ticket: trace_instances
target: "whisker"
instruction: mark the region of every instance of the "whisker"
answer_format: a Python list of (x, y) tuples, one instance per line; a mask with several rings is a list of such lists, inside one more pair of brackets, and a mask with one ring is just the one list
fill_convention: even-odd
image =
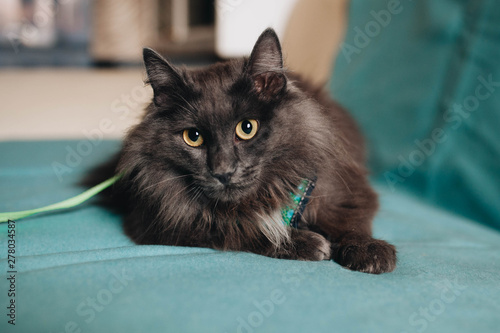
[(184, 101), (188, 106), (192, 108), (192, 110), (188, 109), (184, 107), (182, 108), (186, 111), (192, 114), (194, 114), (197, 109), (190, 103), (180, 94), (176, 93), (175, 96)]
[(183, 175), (170, 178), (166, 179), (165, 179), (154, 184), (148, 186), (142, 189), (141, 188), (140, 194), (141, 194), (148, 189), (152, 187), (154, 187), (158, 185), (172, 180), (179, 179), (185, 177), (192, 176), (192, 174), (185, 174), (187, 175)]
[(216, 210), (219, 200), (219, 198), (217, 198), (213, 208), (214, 212)]

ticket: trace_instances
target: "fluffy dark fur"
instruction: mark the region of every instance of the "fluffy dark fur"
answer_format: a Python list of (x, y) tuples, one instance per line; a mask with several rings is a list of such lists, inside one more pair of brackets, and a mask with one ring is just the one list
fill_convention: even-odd
[[(324, 93), (301, 82), (283, 68), (281, 48), (275, 32), (268, 28), (259, 38), (249, 59), (233, 60), (216, 64), (204, 69), (190, 70), (175, 68), (151, 49), (144, 49), (144, 60), (154, 97), (141, 123), (131, 129), (124, 142), (117, 169), (124, 176), (114, 188), (115, 195), (125, 209), (125, 231), (136, 243), (208, 247), (222, 250), (247, 251), (271, 257), (304, 260), (332, 259), (349, 269), (372, 273), (392, 272), (396, 264), (396, 249), (387, 242), (371, 238), (371, 222), (377, 208), (377, 197), (367, 181), (362, 138), (350, 116)], [(282, 224), (279, 212), (288, 202), (290, 192), (295, 190), (302, 179), (317, 177), (317, 184), (297, 230)], [(236, 125), (244, 119), (256, 119), (259, 126), (256, 134), (251, 140), (241, 140), (235, 134)], [(204, 138), (203, 146), (191, 147), (182, 138), (185, 129), (196, 129)]]

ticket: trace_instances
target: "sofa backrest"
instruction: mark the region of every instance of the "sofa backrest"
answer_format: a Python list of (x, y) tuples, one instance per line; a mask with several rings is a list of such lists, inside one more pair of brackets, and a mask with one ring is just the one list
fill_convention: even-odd
[(351, 0), (347, 34), (338, 56), (330, 85), (332, 95), (354, 115), (365, 134), (369, 151), (369, 161), (373, 176), (384, 182), (392, 189), (408, 189), (429, 201), (500, 230), (500, 23), (500, 2), (492, 0), (457, 1), (411, 0)]

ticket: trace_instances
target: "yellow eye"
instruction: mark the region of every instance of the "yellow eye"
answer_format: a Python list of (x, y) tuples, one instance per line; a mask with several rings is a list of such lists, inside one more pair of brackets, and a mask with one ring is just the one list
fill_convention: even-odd
[(189, 146), (194, 147), (198, 147), (202, 145), (204, 141), (202, 136), (200, 132), (196, 129), (194, 128), (190, 128), (192, 129), (187, 129), (183, 131), (183, 138), (184, 140)]
[(240, 121), (237, 125), (236, 130), (236, 134), (239, 139), (244, 140), (249, 140), (255, 136), (257, 132), (258, 128), (258, 123), (256, 120), (252, 119), (246, 119), (242, 121)]

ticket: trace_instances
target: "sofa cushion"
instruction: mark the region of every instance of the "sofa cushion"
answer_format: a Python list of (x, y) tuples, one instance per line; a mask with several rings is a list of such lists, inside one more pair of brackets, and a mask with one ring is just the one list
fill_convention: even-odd
[[(15, 223), (15, 281), (9, 281), (7, 272), (8, 224), (0, 223), (0, 255), (4, 276), (0, 281), (2, 316), (0, 332), (333, 332), (455, 332), (460, 331), (497, 332), (500, 321), (500, 233), (421, 202), (417, 199), (381, 185), (376, 186), (381, 196), (381, 209), (375, 221), (374, 235), (396, 244), (400, 261), (395, 272), (376, 276), (347, 270), (331, 261), (305, 262), (274, 259), (248, 253), (224, 252), (201, 248), (135, 245), (123, 234), (120, 217), (90, 202), (69, 210), (30, 217)], [(116, 152), (121, 143), (114, 141), (101, 142), (86, 156), (72, 154), (89, 141), (0, 142), (0, 211), (30, 209), (63, 200), (84, 190), (78, 183), (88, 170)], [(14, 282), (17, 326), (8, 325), (7, 308), (12, 297), (6, 295)], [(57, 170), (69, 171), (60, 175)]]

